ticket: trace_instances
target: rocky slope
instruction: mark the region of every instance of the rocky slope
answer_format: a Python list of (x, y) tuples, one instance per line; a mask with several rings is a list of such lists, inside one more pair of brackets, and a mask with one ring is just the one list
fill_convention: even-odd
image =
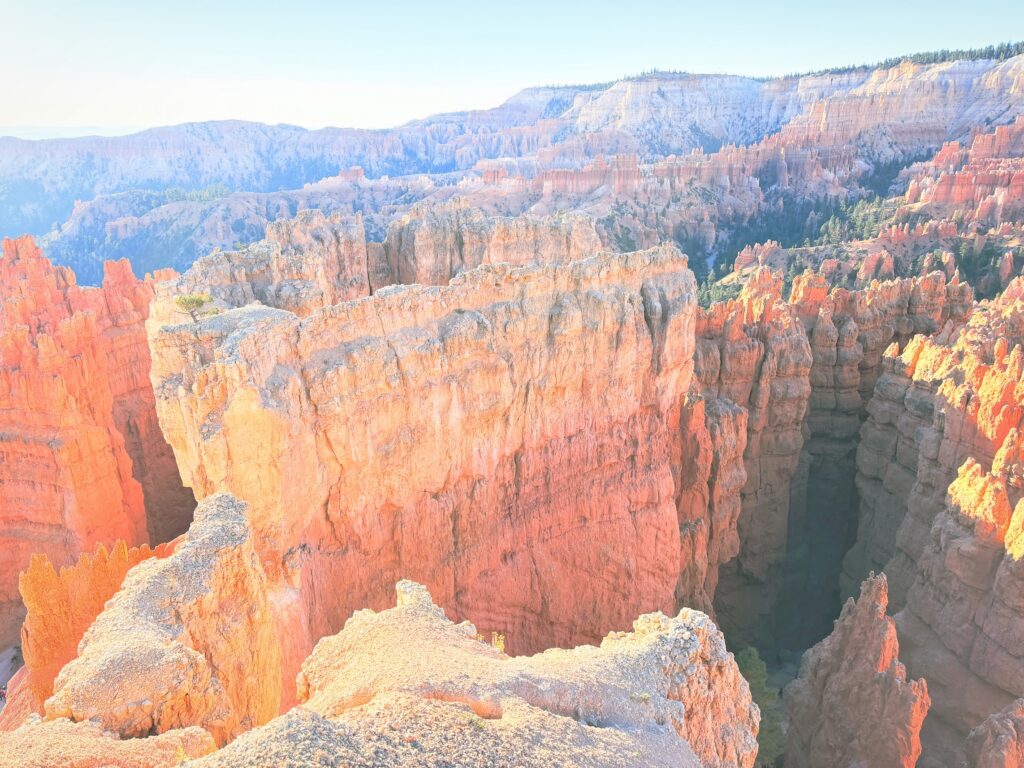
[(174, 459), (156, 421), (153, 390), (148, 379), (150, 359), (144, 325), (152, 292), (150, 285), (135, 279), (127, 263), (109, 264), (103, 289), (79, 288), (71, 271), (50, 265), (30, 239), (4, 240), (0, 272), (0, 544), (0, 646), (15, 643), (22, 613), (17, 590), (17, 573), (28, 565), (31, 554), (42, 552), (58, 565), (69, 563), (81, 552), (120, 538), (132, 544), (169, 539), (186, 528), (194, 501), (182, 484)]
[(558, 764), (621, 765), (624, 758), (643, 766), (753, 766), (758, 714), (718, 631), (704, 614), (684, 610), (676, 619), (653, 613), (635, 620), (632, 632), (612, 633), (599, 646), (549, 651), (535, 656), (512, 658), (476, 638), (474, 625), (449, 622), (422, 586), (405, 581), (398, 583), (398, 606), (381, 612), (357, 611), (338, 635), (323, 639), (302, 666), (298, 679), (300, 706), (195, 765), (200, 766), (242, 766), (258, 760), (313, 761), (322, 753), (363, 766), (372, 753), (374, 765), (430, 766), (442, 759), (457, 764), (507, 764), (535, 766)]

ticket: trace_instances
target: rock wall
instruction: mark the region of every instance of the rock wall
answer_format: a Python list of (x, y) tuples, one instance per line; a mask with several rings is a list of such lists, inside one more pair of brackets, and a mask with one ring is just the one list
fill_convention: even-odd
[[(174, 326), (152, 327), (153, 378), (162, 425), (190, 484), (201, 497), (227, 489), (248, 502), (258, 550), (276, 589), (274, 605), (296, 646), (285, 655), (297, 667), (312, 640), (335, 631), (357, 607), (384, 605), (390, 584), (405, 574), (427, 582), (452, 616), (471, 618), (486, 631), (502, 632), (515, 653), (596, 638), (646, 609), (674, 609), (678, 599), (700, 601), (711, 582), (707, 551), (688, 544), (703, 535), (730, 547), (728, 501), (718, 499), (718, 526), (692, 535), (688, 522), (704, 520), (715, 489), (693, 492), (693, 470), (681, 463), (703, 436), (681, 431), (693, 364), (695, 282), (678, 250), (664, 248), (550, 266), (486, 266), (455, 278), (449, 286), (391, 288), (299, 318), (283, 310), (253, 306)], [(715, 483), (736, 483), (728, 457), (737, 450), (738, 415), (714, 407), (706, 445), (723, 447)], [(587, 583), (585, 598), (568, 586)]]
[(1024, 699), (1019, 699), (999, 712), (990, 716), (980, 725), (971, 731), (967, 744), (967, 768), (1011, 768), (1024, 764)]
[(777, 632), (775, 620), (784, 563), (792, 477), (796, 474), (803, 438), (801, 426), (806, 416), (811, 358), (807, 338), (795, 315), (781, 299), (781, 282), (766, 270), (757, 274), (744, 288), (738, 300), (717, 304), (698, 314), (695, 374), (706, 398), (720, 398), (740, 406), (748, 415), (743, 461), (746, 479), (741, 489), (738, 540), (719, 576), (720, 582), (714, 596), (716, 614), (732, 644), (737, 648), (752, 644), (771, 645)]
[(804, 654), (799, 677), (785, 689), (784, 699), (789, 718), (785, 763), (790, 768), (818, 768), (822, 766), (862, 766), (866, 768), (914, 768), (921, 753), (920, 729), (930, 706), (928, 686), (924, 680), (908, 680), (906, 668), (898, 659), (900, 650), (893, 620), (887, 616), (887, 585), (884, 575), (872, 575), (863, 583), (859, 600), (848, 599), (832, 633)]
[(1015, 456), (1008, 462), (1002, 448), (991, 473), (971, 458), (965, 462), (948, 490), (947, 503), (937, 516), (917, 564), (916, 576), (897, 621), (909, 669), (928, 678), (935, 702), (925, 728), (926, 756), (937, 764), (953, 764), (963, 757), (964, 740), (971, 729), (1024, 694), (1024, 644), (1024, 613), (1021, 609), (1021, 596), (1024, 592), (1024, 572), (1020, 564), (1024, 511), (1020, 483), (1019, 445), (1015, 445)]
[(785, 627), (784, 646), (798, 649), (828, 634), (839, 598), (840, 563), (855, 541), (858, 507), (856, 475), (861, 426), (882, 370), (882, 353), (892, 342), (902, 348), (915, 334), (932, 335), (949, 320), (962, 321), (971, 306), (971, 288), (936, 272), (924, 277), (871, 283), (861, 290), (829, 289), (825, 278), (808, 272), (795, 280), (790, 300), (808, 332), (813, 359), (809, 376), (811, 387), (804, 446), (804, 477), (792, 508), (782, 623)]
[(338, 635), (324, 638), (302, 666), (298, 681), (300, 707), (243, 736), (224, 749), (194, 764), (199, 768), (285, 761), (314, 762), (321, 753), (358, 763), (372, 753), (375, 765), (432, 766), (444, 761), (462, 765), (567, 765), (620, 766), (625, 758), (637, 766), (752, 767), (755, 758), (758, 712), (720, 633), (705, 615), (684, 609), (676, 619), (653, 613), (635, 620), (632, 632), (615, 632), (602, 640), (600, 647), (585, 646), (569, 650), (552, 649), (536, 656), (511, 658), (477, 638), (475, 626), (450, 622), (422, 586), (404, 580), (398, 584), (398, 606), (381, 612), (357, 611)]
[(544, 217), (522, 216), (511, 218), (488, 216), (478, 209), (458, 205), (419, 207), (390, 225), (382, 249), (386, 266), (375, 265), (373, 289), (389, 284), (407, 284), (444, 285), (454, 276), (483, 264), (502, 262), (519, 265), (531, 262), (546, 264), (569, 262), (594, 255), (603, 248), (592, 220), (580, 214)]
[(81, 551), (94, 549), (98, 543), (122, 539), (132, 544), (171, 538), (186, 527), (194, 503), (181, 482), (172, 454), (158, 428), (149, 371), (149, 354), (144, 325), (152, 289), (134, 278), (126, 262), (108, 265), (103, 289), (79, 289), (70, 270), (52, 267), (30, 239), (4, 240), (0, 266), (0, 647), (16, 643), (22, 613), (17, 591), (17, 575), (38, 551), (59, 565), (71, 562)]
[(1024, 494), (1021, 465), (1022, 398), (1020, 384), (1024, 361), (1020, 346), (1024, 329), (1023, 287), (1018, 279), (996, 300), (977, 303), (966, 322), (950, 323), (934, 337), (916, 337), (900, 353), (895, 345), (886, 354), (858, 451), (858, 486), (861, 504), (858, 539), (843, 565), (846, 586), (862, 569), (884, 564), (892, 589), (891, 609), (900, 610), (896, 619), (905, 664), (913, 675), (926, 677), (934, 704), (923, 728), (923, 765), (957, 765), (964, 757), (965, 741), (971, 729), (1024, 693), (1024, 680), (1020, 679), (1023, 616), (1019, 598), (1022, 588), (1017, 570), (1017, 503)]

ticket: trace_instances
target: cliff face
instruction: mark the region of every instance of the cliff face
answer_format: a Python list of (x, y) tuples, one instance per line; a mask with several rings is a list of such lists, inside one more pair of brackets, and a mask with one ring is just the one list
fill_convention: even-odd
[(536, 656), (512, 658), (477, 638), (475, 626), (450, 622), (422, 586), (405, 581), (398, 583), (398, 606), (378, 613), (364, 610), (352, 615), (339, 635), (323, 638), (303, 665), (297, 681), (301, 705), (195, 765), (207, 768), (289, 760), (313, 762), (320, 753), (357, 762), (373, 753), (375, 765), (431, 766), (442, 760), (463, 764), (569, 765), (619, 766), (626, 755), (634, 764), (656, 766), (753, 766), (758, 713), (719, 632), (705, 615), (685, 609), (676, 619), (652, 613), (635, 620), (632, 632), (616, 632), (603, 639), (600, 646), (550, 650)]
[(925, 680), (908, 680), (905, 666), (899, 661), (899, 645), (893, 620), (887, 616), (887, 584), (884, 576), (871, 576), (864, 583), (858, 600), (848, 599), (831, 635), (804, 654), (799, 677), (785, 689), (785, 703), (790, 718), (784, 763), (797, 768), (855, 765), (870, 768), (914, 767), (921, 753), (920, 730), (931, 703)]
[[(674, 609), (681, 570), (691, 568), (689, 584), (704, 589), (708, 564), (704, 550), (682, 565), (681, 521), (704, 519), (710, 492), (680, 495), (694, 473), (680, 462), (685, 450), (700, 450), (680, 428), (693, 365), (694, 280), (678, 250), (667, 248), (542, 267), (487, 266), (458, 277), (449, 286), (389, 288), (365, 299), (325, 308), (304, 319), (277, 309), (250, 306), (191, 323), (153, 329), (154, 379), (162, 424), (189, 482), (201, 497), (227, 489), (249, 502), (257, 549), (276, 590), (274, 604), (294, 646), (285, 654), (296, 667), (313, 640), (335, 630), (354, 609), (386, 602), (388, 585), (406, 573), (427, 583), (450, 613), (507, 636), (510, 649), (519, 652), (593, 639), (645, 609)], [(590, 584), (585, 601), (567, 585)], [(716, 421), (731, 428), (738, 420), (725, 414)]]
[(737, 648), (754, 643), (764, 646), (772, 644), (776, 635), (775, 617), (785, 555), (792, 479), (796, 472), (803, 441), (801, 428), (807, 412), (811, 355), (806, 335), (796, 316), (781, 299), (781, 283), (766, 270), (750, 280), (737, 300), (719, 304), (698, 313), (695, 373), (705, 397), (720, 398), (738, 405), (748, 413), (743, 463), (746, 479), (739, 495), (738, 538), (719, 576), (720, 582), (714, 595), (716, 616)]
[(16, 593), (18, 572), (28, 565), (31, 553), (41, 552), (60, 565), (71, 561), (79, 552), (119, 538), (133, 544), (172, 537), (186, 526), (191, 512), (189, 492), (183, 488), (172, 455), (157, 426), (144, 325), (151, 289), (133, 277), (126, 262), (109, 266), (104, 289), (79, 289), (70, 270), (52, 267), (29, 238), (4, 241), (0, 272), (0, 549), (0, 646), (16, 641), (22, 609)]
[(965, 323), (949, 325), (936, 336), (915, 338), (900, 354), (895, 347), (888, 351), (863, 430), (857, 464), (862, 516), (856, 545), (845, 559), (846, 584), (864, 568), (884, 564), (891, 584), (904, 660), (912, 674), (927, 678), (934, 703), (923, 730), (924, 760), (953, 765), (963, 758), (965, 740), (971, 728), (1024, 693), (1024, 683), (1019, 676), (1021, 621), (1015, 506), (1022, 495), (1020, 461), (1022, 340), (1022, 288), (1018, 278), (996, 301), (978, 303)]
[(235, 251), (218, 251), (199, 259), (187, 273), (156, 285), (152, 324), (167, 325), (185, 319), (173, 301), (178, 295), (198, 293), (209, 294), (215, 306), (227, 308), (259, 303), (305, 317), (318, 309), (365, 296), (393, 284), (446, 285), (454, 276), (480, 265), (501, 262), (513, 264), (555, 264), (578, 260), (602, 250), (593, 222), (584, 216), (542, 217), (529, 216), (507, 217), (488, 215), (478, 209), (456, 204), (421, 209), (391, 223), (382, 242), (368, 241), (362, 216), (327, 216), (317, 210), (301, 211), (297, 217), (268, 224), (265, 238)]
[(839, 563), (854, 541), (857, 516), (856, 461), (861, 426), (882, 368), (882, 353), (889, 344), (905, 345), (914, 334), (932, 335), (949, 320), (962, 320), (971, 304), (970, 288), (937, 272), (921, 278), (875, 281), (856, 292), (841, 288), (829, 290), (825, 278), (807, 272), (795, 280), (790, 300), (808, 332), (813, 359), (809, 376), (811, 388), (801, 473), (792, 507), (783, 623), (788, 647), (800, 647), (827, 634), (838, 602)]
[(569, 262), (594, 255), (603, 248), (591, 220), (582, 216), (540, 217), (528, 216), (509, 218), (486, 216), (479, 210), (457, 206), (417, 209), (390, 225), (382, 247), (389, 277), (386, 283), (379, 276), (374, 282), (374, 288), (393, 283), (406, 284), (444, 285), (454, 276), (480, 265), (501, 262), (518, 265), (532, 262), (548, 264)]
[(698, 313), (695, 373), (705, 398), (726, 398), (749, 413), (744, 465), (747, 479), (742, 491), (738, 554), (723, 566), (714, 599), (716, 614), (731, 642), (738, 647), (753, 644), (769, 655), (780, 647), (799, 648), (827, 634), (838, 601), (839, 564), (853, 540), (856, 506), (854, 483), (859, 429), (881, 368), (881, 351), (891, 342), (904, 345), (913, 334), (932, 334), (948, 320), (962, 318), (970, 305), (970, 289), (937, 273), (921, 278), (876, 282), (860, 290), (830, 289), (824, 277), (808, 273), (797, 278), (788, 303), (781, 300), (782, 281), (764, 268), (750, 272), (739, 298)]

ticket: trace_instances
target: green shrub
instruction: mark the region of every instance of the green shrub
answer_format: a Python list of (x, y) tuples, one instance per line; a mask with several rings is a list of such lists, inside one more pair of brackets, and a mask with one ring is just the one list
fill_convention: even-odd
[(768, 684), (766, 666), (755, 648), (749, 647), (736, 654), (736, 661), (741, 673), (747, 681), (754, 701), (761, 710), (761, 720), (758, 741), (759, 750), (756, 766), (775, 766), (785, 750), (785, 738), (782, 730), (783, 708), (777, 691)]

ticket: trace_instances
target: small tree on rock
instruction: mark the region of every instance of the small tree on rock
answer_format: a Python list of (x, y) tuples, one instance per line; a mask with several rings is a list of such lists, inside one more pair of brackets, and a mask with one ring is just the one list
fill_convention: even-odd
[(207, 315), (216, 313), (216, 308), (204, 309), (212, 300), (210, 294), (202, 293), (200, 294), (186, 294), (176, 297), (175, 303), (179, 311), (189, 315), (194, 323), (202, 317)]

